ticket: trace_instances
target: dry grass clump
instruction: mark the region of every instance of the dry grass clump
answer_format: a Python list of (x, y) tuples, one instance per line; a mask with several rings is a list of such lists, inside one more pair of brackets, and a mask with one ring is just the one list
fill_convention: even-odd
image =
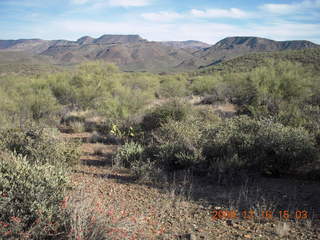
[(64, 206), (69, 217), (67, 225), (69, 229), (68, 230), (68, 239), (72, 239), (79, 240), (77, 239), (86, 240), (92, 239), (99, 240), (103, 240), (108, 239), (106, 233), (107, 220), (103, 213), (103, 205), (100, 197), (96, 198), (91, 196), (99, 196), (95, 189), (89, 192), (81, 185), (71, 196), (64, 201)]
[(86, 131), (86, 130), (84, 122), (78, 121), (73, 121), (75, 122), (71, 122), (70, 125), (71, 128), (73, 133), (81, 133)]
[(275, 226), (275, 230), (278, 236), (279, 235), (280, 237), (284, 237), (289, 236), (290, 226), (291, 225), (287, 222), (280, 222)]

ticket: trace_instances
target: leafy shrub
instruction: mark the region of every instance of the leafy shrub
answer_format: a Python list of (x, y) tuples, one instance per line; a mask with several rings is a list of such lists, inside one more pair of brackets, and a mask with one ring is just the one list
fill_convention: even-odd
[(145, 115), (142, 121), (141, 126), (142, 124), (142, 129), (146, 131), (150, 131), (160, 127), (161, 125), (166, 123), (167, 122), (171, 119), (177, 121), (181, 121), (185, 119), (186, 119), (190, 106), (186, 105), (188, 104), (183, 104), (177, 101), (173, 101), (168, 103), (157, 107), (150, 112)]
[(143, 181), (157, 180), (160, 177), (161, 173), (161, 169), (160, 169), (157, 167), (155, 162), (147, 158), (148, 159), (143, 159), (143, 161), (135, 161), (131, 163), (130, 169), (132, 174), (139, 179)]
[(145, 156), (155, 161), (158, 167), (168, 171), (173, 171), (181, 169), (189, 168), (196, 165), (200, 161), (201, 157), (201, 135), (202, 137), (201, 127), (196, 124), (198, 123), (191, 121), (184, 121), (180, 122), (172, 120), (168, 120), (168, 122), (163, 124), (160, 128), (152, 133), (153, 137), (151, 141), (145, 151)]
[(64, 197), (64, 191), (68, 184), (65, 169), (47, 164), (39, 165), (31, 165), (25, 158), (20, 155), (16, 156), (12, 154), (7, 154), (2, 152), (0, 156), (0, 221), (5, 227), (0, 227), (0, 235), (15, 239), (22, 239), (23, 236), (29, 239), (46, 239), (46, 236), (53, 236), (60, 231), (60, 222), (62, 221), (63, 215), (60, 208), (60, 204)]
[(163, 77), (160, 81), (160, 86), (158, 94), (163, 98), (180, 97), (188, 95), (188, 90), (186, 87), (186, 80), (185, 82), (182, 76), (181, 78), (178, 74), (177, 76), (167, 76)]
[(268, 61), (266, 65), (255, 69), (247, 73), (225, 75), (225, 81), (230, 90), (227, 97), (234, 103), (242, 107), (239, 109), (244, 112), (248, 112), (255, 116), (274, 116), (278, 114), (281, 108), (285, 110), (291, 104), (295, 105), (303, 102), (310, 98), (319, 84), (312, 80), (310, 73), (302, 66), (298, 64), (290, 62), (282, 61), (277, 62), (273, 61)]
[(144, 149), (140, 144), (133, 142), (127, 142), (129, 143), (125, 143), (117, 152), (117, 153), (113, 159), (113, 162), (116, 167), (121, 167), (130, 168), (133, 162), (141, 162), (142, 160), (142, 154)]
[(155, 157), (159, 166), (164, 169), (168, 171), (173, 171), (188, 168), (192, 166), (198, 160), (198, 156), (196, 154), (193, 150), (188, 148), (188, 146), (181, 144), (176, 143), (172, 144), (173, 143), (169, 143), (158, 146), (157, 148), (156, 148), (158, 152)]
[(274, 175), (286, 173), (295, 168), (303, 166), (307, 162), (315, 161), (317, 156), (317, 151), (315, 147), (315, 139), (305, 130), (301, 128), (286, 127), (279, 123), (275, 123), (269, 120), (255, 120), (248, 117), (237, 117), (213, 127), (208, 131), (203, 149), (203, 153), (211, 167), (216, 169), (218, 161), (227, 161), (235, 157), (240, 161), (242, 167), (257, 169), (261, 172)]
[(248, 117), (238, 117), (218, 124), (211, 127), (205, 135), (204, 152), (207, 159), (229, 159), (236, 153), (240, 156), (248, 156), (251, 154), (259, 154), (255, 152), (255, 134), (260, 128), (258, 121), (252, 119)]
[(214, 93), (218, 83), (222, 81), (221, 77), (218, 75), (209, 75), (207, 76), (198, 76), (193, 79), (191, 79), (191, 83), (192, 82), (190, 87), (193, 93), (197, 95), (213, 94)]
[(267, 123), (269, 122), (263, 124), (263, 128), (257, 134), (256, 144), (261, 153), (260, 167), (262, 168), (264, 172), (275, 174), (284, 173), (296, 168), (301, 167), (308, 163), (315, 161), (317, 157), (317, 151), (315, 147), (315, 140), (305, 129), (301, 128), (286, 127), (278, 123)]
[(28, 130), (18, 129), (14, 129), (4, 130), (0, 131), (1, 140), (0, 141), (0, 145), (2, 149), (17, 153), (27, 157), (27, 160), (32, 163), (43, 164), (48, 163), (54, 165), (61, 165), (70, 166), (78, 163), (80, 155), (80, 151), (79, 144), (77, 143), (61, 139), (56, 131), (51, 129), (39, 128), (32, 127)]

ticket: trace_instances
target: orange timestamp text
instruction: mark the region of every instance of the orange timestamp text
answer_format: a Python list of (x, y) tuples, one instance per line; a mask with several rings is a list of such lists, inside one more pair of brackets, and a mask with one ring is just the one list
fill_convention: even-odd
[(280, 210), (274, 211), (270, 210), (262, 211), (259, 212), (254, 210), (244, 210), (240, 211), (236, 210), (212, 210), (212, 220), (220, 220), (218, 219), (228, 220), (240, 218), (245, 219), (252, 219), (258, 217), (268, 219), (278, 218), (283, 219), (294, 219), (299, 220), (308, 219), (309, 215), (308, 211), (304, 210), (288, 211), (290, 210)]

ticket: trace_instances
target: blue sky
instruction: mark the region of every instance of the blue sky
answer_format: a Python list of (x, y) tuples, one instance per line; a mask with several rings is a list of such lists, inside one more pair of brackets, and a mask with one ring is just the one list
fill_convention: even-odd
[(225, 37), (232, 36), (257, 36), (269, 38), (276, 40), (309, 40), (320, 44), (320, 0), (300, 0), (295, 1), (285, 0), (262, 0), (258, 1), (250, 0), (245, 1), (235, 0), (220, 0), (216, 1), (210, 0), (0, 0), (0, 39), (38, 38), (47, 39), (63, 39), (74, 40), (86, 35), (97, 37), (103, 34), (138, 34), (147, 39), (156, 41), (177, 40), (199, 40), (213, 44)]

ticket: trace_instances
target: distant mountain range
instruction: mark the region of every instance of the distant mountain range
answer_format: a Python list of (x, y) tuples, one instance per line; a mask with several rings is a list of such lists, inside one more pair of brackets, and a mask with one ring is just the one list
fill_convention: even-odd
[(12, 55), (16, 61), (21, 55), (21, 59), (37, 59), (37, 62), (45, 61), (51, 64), (62, 65), (71, 65), (90, 60), (102, 60), (115, 63), (123, 70), (130, 71), (142, 71), (161, 72), (194, 70), (202, 67), (214, 65), (239, 56), (257, 52), (268, 52), (288, 50), (297, 50), (311, 48), (318, 48), (320, 46), (309, 41), (275, 41), (268, 39), (256, 37), (229, 37), (222, 40), (214, 45), (210, 45), (199, 41), (173, 41), (161, 42), (149, 41), (140, 37), (139, 35), (104, 35), (96, 39), (88, 36), (82, 37), (76, 41), (60, 40), (25, 39), (13, 40), (0, 40), (0, 63), (14, 61), (9, 57)]

